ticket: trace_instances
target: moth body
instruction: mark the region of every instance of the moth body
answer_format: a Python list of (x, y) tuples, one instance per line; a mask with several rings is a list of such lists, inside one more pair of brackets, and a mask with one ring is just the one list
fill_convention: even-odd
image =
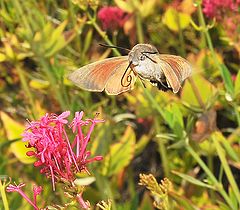
[(165, 76), (163, 72), (159, 67), (158, 60), (159, 53), (157, 49), (153, 46), (148, 44), (137, 44), (130, 52), (128, 56), (128, 60), (132, 63), (131, 68), (137, 73), (140, 78), (146, 80), (150, 81), (153, 85), (158, 87), (158, 89), (163, 90), (171, 89), (170, 86), (166, 80)]

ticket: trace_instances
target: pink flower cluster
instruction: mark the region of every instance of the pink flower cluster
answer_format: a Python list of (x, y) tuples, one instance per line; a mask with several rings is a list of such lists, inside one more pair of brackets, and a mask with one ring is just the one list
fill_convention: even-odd
[(212, 18), (214, 18), (221, 19), (222, 15), (226, 14), (228, 12), (237, 12), (240, 5), (240, 0), (203, 0), (203, 11), (207, 17)]
[[(90, 151), (87, 151), (87, 145), (90, 140), (90, 136), (96, 124), (104, 120), (90, 119), (82, 120), (83, 112), (76, 112), (73, 121), (69, 124), (66, 118), (70, 115), (70, 111), (66, 111), (59, 115), (51, 114), (47, 114), (38, 121), (31, 121), (23, 134), (23, 140), (28, 142), (28, 148), (34, 148), (34, 150), (27, 153), (28, 156), (34, 156), (37, 160), (33, 165), (41, 168), (40, 172), (45, 174), (52, 179), (53, 188), (55, 191), (55, 182), (74, 182), (76, 173), (83, 171), (88, 173), (87, 164), (94, 161), (102, 160), (102, 156), (98, 156), (89, 159)], [(89, 126), (89, 129), (86, 135), (83, 134), (82, 127), (84, 126)], [(70, 135), (74, 137), (73, 141), (70, 141)], [(68, 128), (68, 132), (67, 132), (66, 128)]]
[(103, 29), (106, 30), (115, 30), (123, 27), (124, 23), (125, 23), (129, 16), (124, 11), (117, 7), (111, 6), (108, 6), (101, 8), (98, 13), (98, 15), (97, 15), (102, 24)]

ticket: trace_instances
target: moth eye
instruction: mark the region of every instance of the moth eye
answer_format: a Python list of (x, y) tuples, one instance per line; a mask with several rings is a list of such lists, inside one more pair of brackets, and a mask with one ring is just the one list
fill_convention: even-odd
[(145, 55), (141, 55), (139, 59), (142, 61), (145, 60), (146, 56)]

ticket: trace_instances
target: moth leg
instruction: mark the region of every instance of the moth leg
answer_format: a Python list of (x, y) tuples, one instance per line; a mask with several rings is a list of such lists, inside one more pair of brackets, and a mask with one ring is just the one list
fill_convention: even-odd
[(163, 83), (161, 79), (157, 81), (164, 87), (164, 88), (169, 89), (170, 86), (169, 85), (167, 81), (167, 86)]
[(146, 87), (146, 86), (142, 78), (139, 77), (141, 82), (144, 87), (145, 89)]

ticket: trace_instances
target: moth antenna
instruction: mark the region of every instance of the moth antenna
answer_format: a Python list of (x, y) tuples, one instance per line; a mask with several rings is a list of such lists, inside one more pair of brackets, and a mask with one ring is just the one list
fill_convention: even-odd
[(130, 52), (131, 50), (123, 47), (110, 45), (102, 44), (100, 43), (99, 45), (103, 47), (110, 48), (114, 48), (124, 50)]
[[(147, 55), (148, 54), (145, 54), (149, 52), (141, 52), (142, 54), (152, 61), (152, 62), (157, 63), (157, 62)], [(156, 53), (151, 53), (154, 54)]]
[(125, 71), (121, 79), (121, 83), (122, 87), (127, 87), (131, 84), (132, 78), (133, 77), (129, 74), (128, 76), (127, 74), (127, 80), (128, 84), (127, 85), (123, 84), (123, 80), (126, 75), (127, 71), (131, 65), (133, 63), (131, 62), (130, 62)]
[(141, 53), (154, 54), (158, 54), (158, 52), (157, 51), (153, 52), (148, 51), (145, 51)]

